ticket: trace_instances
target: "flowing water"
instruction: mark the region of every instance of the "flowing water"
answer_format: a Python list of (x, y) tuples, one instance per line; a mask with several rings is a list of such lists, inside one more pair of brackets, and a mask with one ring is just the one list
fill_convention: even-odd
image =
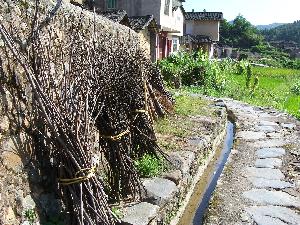
[(232, 122), (228, 122), (227, 127), (227, 133), (224, 142), (223, 148), (219, 150), (216, 154), (214, 158), (210, 163), (202, 176), (196, 186), (188, 204), (178, 224), (179, 225), (201, 225), (203, 222), (203, 218), (208, 207), (210, 199), (215, 188), (218, 180), (221, 175), (230, 153), (233, 145), (234, 135), (234, 125)]

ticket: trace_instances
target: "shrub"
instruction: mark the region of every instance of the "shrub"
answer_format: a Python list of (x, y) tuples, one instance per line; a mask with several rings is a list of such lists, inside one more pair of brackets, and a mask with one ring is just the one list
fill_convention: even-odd
[[(226, 60), (219, 62), (215, 60), (210, 60), (207, 54), (201, 50), (192, 54), (182, 52), (176, 55), (173, 55), (159, 62), (159, 66), (161, 70), (164, 80), (171, 86), (177, 88), (181, 85), (190, 86), (194, 85), (197, 86), (202, 86), (204, 90), (209, 91), (210, 89), (219, 90), (217, 91), (223, 90), (226, 83), (226, 73), (230, 73), (234, 70), (232, 60)], [(177, 84), (180, 83), (180, 85)]]

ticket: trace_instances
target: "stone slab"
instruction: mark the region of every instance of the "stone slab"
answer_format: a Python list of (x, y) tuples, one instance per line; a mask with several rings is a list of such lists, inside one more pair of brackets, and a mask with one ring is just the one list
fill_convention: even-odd
[(131, 225), (148, 225), (151, 220), (156, 216), (159, 209), (159, 206), (154, 205), (146, 202), (142, 202), (135, 205), (128, 207), (124, 209), (124, 216), (122, 219), (122, 224)]
[(269, 216), (265, 216), (254, 214), (252, 217), (255, 222), (256, 225), (290, 225), (288, 224), (283, 222), (279, 219), (270, 217)]
[(280, 157), (284, 155), (285, 155), (286, 152), (284, 148), (262, 148), (256, 151), (256, 153), (257, 157), (260, 158), (273, 158)]
[(165, 172), (167, 173), (163, 174), (163, 178), (173, 181), (176, 185), (180, 185), (179, 184), (182, 179), (182, 172), (179, 170), (172, 170), (174, 171)]
[(195, 159), (195, 153), (190, 151), (179, 151), (181, 152), (176, 152), (169, 154), (169, 161), (178, 169), (182, 172), (183, 180), (187, 180), (190, 176), (190, 169), (192, 164)]
[(259, 188), (266, 188), (283, 189), (293, 187), (294, 185), (288, 182), (283, 181), (279, 180), (275, 180), (262, 178), (252, 177), (247, 178), (249, 179), (254, 186), (254, 187)]
[(151, 179), (146, 179), (143, 181), (143, 185), (145, 189), (146, 193), (146, 197), (145, 199), (146, 201), (155, 205), (164, 205), (167, 201), (173, 197), (178, 188), (177, 187), (175, 183), (167, 179), (159, 178), (155, 178)]
[[(280, 219), (282, 222), (294, 225), (299, 225), (300, 223), (300, 215), (298, 214), (294, 211), (288, 208), (277, 206), (254, 206), (245, 209), (247, 213), (249, 213), (252, 217), (254, 216), (258, 216), (259, 215), (265, 217), (270, 217), (278, 219)], [(266, 223), (260, 223), (263, 224), (268, 224)], [(254, 218), (255, 221), (255, 217)]]
[(249, 177), (254, 177), (267, 179), (272, 180), (279, 180), (284, 179), (285, 176), (284, 175), (279, 169), (263, 168), (249, 167), (246, 170), (246, 176)]
[(208, 147), (208, 143), (206, 139), (202, 137), (194, 137), (188, 140), (188, 144), (195, 148), (200, 149), (207, 147)]
[(264, 126), (278, 126), (278, 124), (276, 122), (263, 120), (259, 122), (259, 125)]
[(267, 138), (272, 139), (279, 139), (283, 138), (282, 134), (277, 132), (273, 132), (271, 133), (267, 133), (266, 137), (267, 135)]
[(215, 105), (217, 107), (222, 107), (226, 108), (226, 104), (222, 101), (223, 102), (216, 102)]
[(266, 138), (266, 134), (263, 132), (247, 131), (239, 131), (237, 134), (237, 138), (247, 140), (257, 140)]
[(286, 129), (292, 130), (292, 129), (296, 128), (296, 125), (291, 123), (282, 123), (281, 126)]
[(264, 158), (262, 159), (257, 159), (255, 162), (255, 167), (260, 168), (273, 168), (277, 167), (277, 168), (282, 166), (282, 160), (278, 158)]
[(27, 195), (23, 200), (22, 198), (22, 206), (25, 212), (27, 210), (31, 210), (35, 208), (36, 206), (35, 202), (32, 198), (31, 195)]
[(255, 127), (256, 132), (257, 131), (260, 131), (266, 133), (271, 133), (276, 131), (276, 130), (273, 126), (259, 125)]
[(252, 189), (252, 190), (244, 192), (243, 195), (244, 197), (257, 203), (260, 204), (267, 205), (265, 204), (272, 205), (282, 206), (291, 207), (295, 207), (299, 209), (300, 207), (300, 199), (292, 196), (284, 192), (280, 191), (270, 191), (263, 189)]
[(267, 140), (255, 141), (252, 146), (258, 148), (264, 148), (277, 147), (281, 147), (287, 144), (286, 143), (283, 139), (273, 139), (271, 140)]

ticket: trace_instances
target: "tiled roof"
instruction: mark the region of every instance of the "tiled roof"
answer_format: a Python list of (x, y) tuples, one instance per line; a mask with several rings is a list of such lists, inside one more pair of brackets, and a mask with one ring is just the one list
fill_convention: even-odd
[(145, 16), (139, 16), (129, 17), (129, 20), (130, 26), (133, 30), (137, 31), (137, 32), (146, 28), (154, 19), (153, 15), (147, 15)]
[(96, 14), (97, 13), (113, 21), (118, 23), (122, 21), (126, 16), (127, 18), (127, 14), (125, 10), (118, 10), (106, 11), (104, 12), (100, 10), (96, 10)]
[(184, 13), (184, 9), (182, 5), (182, 2), (185, 2), (185, 0), (172, 0), (172, 10), (175, 11), (179, 8), (181, 8)]
[(172, 7), (175, 8), (173, 7), (178, 7), (182, 6), (182, 2), (185, 2), (185, 0), (172, 0)]
[(185, 15), (185, 19), (188, 20), (223, 20), (223, 13), (221, 12), (186, 12)]
[(181, 40), (182, 43), (188, 43), (190, 42), (199, 44), (202, 43), (211, 43), (213, 42), (211, 38), (209, 36), (201, 35), (192, 35), (186, 34), (188, 35), (184, 35)]

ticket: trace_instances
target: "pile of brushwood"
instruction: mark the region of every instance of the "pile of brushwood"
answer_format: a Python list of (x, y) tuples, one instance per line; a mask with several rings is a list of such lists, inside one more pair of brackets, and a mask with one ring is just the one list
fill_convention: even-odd
[[(165, 114), (172, 101), (169, 95), (164, 89), (159, 72), (141, 50), (137, 34), (129, 28), (114, 23), (95, 14), (58, 0), (54, 2), (43, 0), (0, 0), (0, 68), (1, 84), (11, 86), (20, 103), (27, 108), (25, 117), (29, 120), (29, 129), (43, 145), (44, 156), (51, 161), (52, 169), (57, 175), (57, 187), (66, 209), (71, 215), (69, 224), (105, 224), (110, 225), (116, 223), (116, 219), (108, 204), (108, 200), (140, 199), (141, 183), (133, 162), (145, 154), (150, 154), (158, 157), (162, 153), (157, 144), (152, 124), (154, 119)], [(100, 143), (95, 148), (95, 139)]]

